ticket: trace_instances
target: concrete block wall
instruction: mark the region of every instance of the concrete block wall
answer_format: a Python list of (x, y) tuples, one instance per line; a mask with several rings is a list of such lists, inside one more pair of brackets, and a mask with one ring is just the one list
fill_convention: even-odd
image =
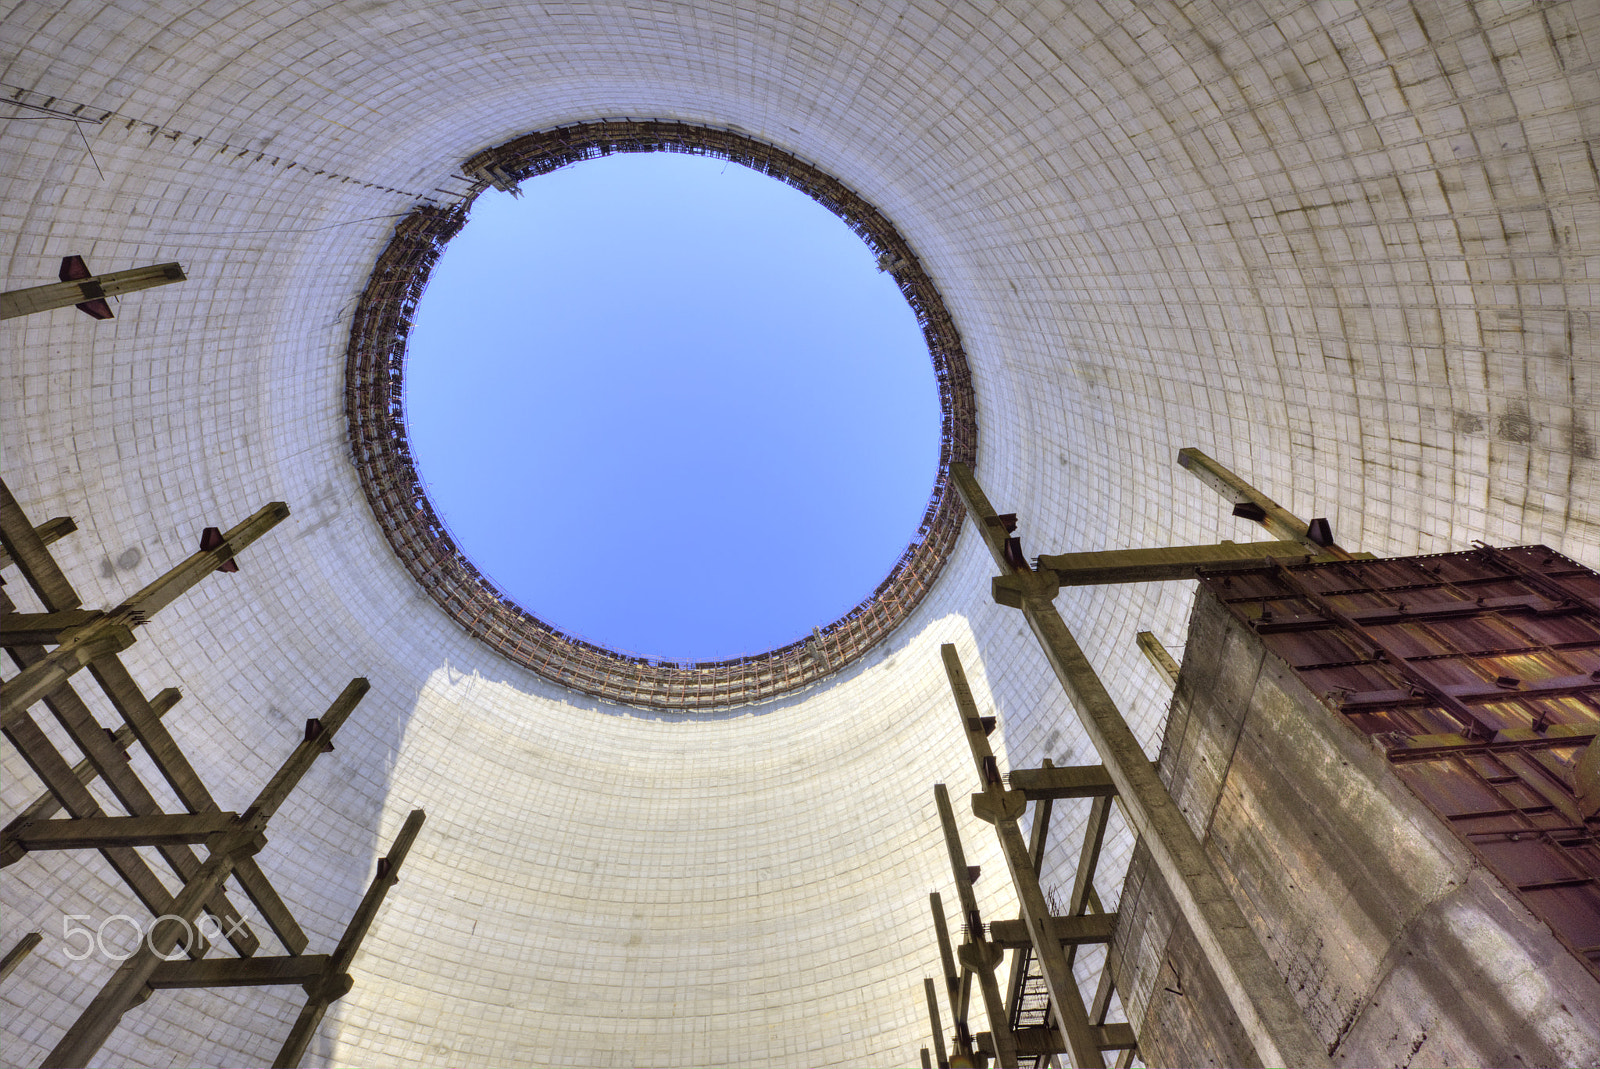
[[(1584, 1), (1482, 5), (1270, 3), (637, 3), (468, 0), (76, 0), (6, 6), (0, 24), (0, 260), (8, 289), (52, 280), (60, 256), (78, 252), (97, 270), (179, 259), (191, 281), (127, 298), (105, 324), (67, 310), (0, 324), (0, 469), (34, 517), (73, 514), (81, 528), (58, 552), (89, 605), (109, 604), (188, 552), (198, 531), (282, 498), (297, 510), (287, 525), (146, 630), (128, 663), (146, 689), (184, 688), (173, 722), (222, 805), (247, 799), (309, 716), (358, 673), (375, 683), (334, 756), (283, 814), (264, 862), (320, 946), (331, 943), (407, 809), (423, 804), (431, 821), (310, 1061), (345, 1064), (905, 1064), (925, 1041), (919, 981), (935, 967), (923, 896), (947, 882), (929, 785), (973, 786), (935, 650), (957, 642), (980, 700), (1000, 712), (1007, 764), (1090, 759), (1067, 705), (1015, 614), (988, 602), (986, 557), (967, 539), (919, 615), (841, 679), (773, 705), (680, 723), (595, 704), (512, 667), (461, 635), (413, 586), (376, 531), (345, 455), (341, 376), (349, 309), (396, 216), (466, 188), (454, 170), (467, 155), (531, 129), (619, 114), (736, 126), (837, 174), (896, 222), (942, 289), (969, 351), (980, 413), (979, 476), (1033, 553), (1250, 536), (1173, 458), (1182, 445), (1204, 448), (1303, 516), (1328, 515), (1342, 543), (1382, 553), (1541, 541), (1592, 565), (1600, 548), (1596, 332), (1600, 207), (1592, 146), (1600, 127), (1600, 12)], [(61, 915), (125, 913), (128, 897), (94, 858), (9, 868), (0, 883), (0, 942), (41, 927), (48, 940), (0, 990), (4, 1060), (31, 1063), (50, 1047), (109, 968), (62, 958)], [(103, 1064), (250, 1063), (270, 1058), (295, 1009), (287, 995), (163, 994), (134, 1013), (102, 1055)], [(1167, 691), (1132, 643), (1139, 629), (1181, 646), (1189, 598), (1184, 584), (1064, 593), (1061, 607), (1154, 755)], [(0, 795), (14, 809), (38, 788), (8, 749)], [(1051, 869), (1068, 879), (1073, 818), (1063, 816)], [(105, 118), (82, 129), (26, 105)], [(996, 867), (981, 828), (971, 827), (973, 861)], [(1127, 861), (1126, 836), (1107, 848), (1106, 873)], [(1011, 908), (990, 884), (985, 912)]]
[[(1162, 747), (1160, 774), (1336, 1065), (1584, 1065), (1600, 1060), (1600, 983), (1422, 801), (1409, 791), (1367, 739), (1337, 717), (1209, 591), (1200, 591), (1192, 617), (1186, 653)], [(1259, 1065), (1212, 972), (1151, 859), (1141, 846), (1130, 869), (1111, 961), (1148, 1065)]]

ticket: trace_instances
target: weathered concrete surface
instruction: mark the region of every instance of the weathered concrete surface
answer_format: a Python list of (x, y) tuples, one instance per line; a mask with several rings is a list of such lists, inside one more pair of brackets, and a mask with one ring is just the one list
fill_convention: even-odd
[[(1159, 770), (1337, 1065), (1579, 1065), (1600, 1062), (1600, 985), (1392, 773), (1384, 759), (1328, 710), (1207, 592), (1201, 591), (1193, 613), (1186, 655), (1163, 743)], [(1246, 1064), (1249, 1054), (1213, 978), (1197, 955), (1161, 879), (1142, 852), (1136, 853), (1121, 907), (1124, 923), (1112, 950), (1118, 981), (1149, 1064)]]

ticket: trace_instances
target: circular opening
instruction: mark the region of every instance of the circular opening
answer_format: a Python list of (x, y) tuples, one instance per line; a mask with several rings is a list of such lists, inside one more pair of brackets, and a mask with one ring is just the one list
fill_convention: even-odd
[(409, 340), (404, 397), (407, 437), (430, 500), (464, 554), (510, 598), (556, 628), (616, 650), (693, 662), (726, 660), (795, 643), (845, 614), (884, 581), (917, 532), (938, 467), (940, 403), (925, 340), (897, 285), (859, 236), (805, 193), (728, 160), (651, 152), (586, 161), (523, 183), (519, 199), (493, 189), (480, 196), (433, 271)]
[[(935, 582), (959, 536), (963, 513), (946, 480), (952, 463), (975, 459), (976, 428), (970, 376), (954, 324), (913, 250), (883, 215), (840, 181), (788, 153), (731, 131), (650, 120), (606, 120), (533, 133), (483, 151), (462, 163), (473, 190), (465, 202), (451, 207), (423, 206), (401, 221), (379, 257), (354, 312), (346, 362), (346, 407), (354, 462), (375, 517), (399, 560), (436, 603), (464, 630), (510, 659), (566, 687), (622, 704), (684, 711), (711, 710), (769, 699), (830, 676), (862, 656), (910, 615)], [(748, 168), (808, 195), (857, 235), (906, 300), (921, 331), (937, 385), (940, 431), (934, 486), (909, 543), (876, 589), (837, 618), (797, 641), (753, 655), (698, 661), (626, 653), (583, 638), (531, 612), (474, 563), (440, 515), (418, 471), (407, 429), (404, 387), (408, 348), (418, 304), (445, 247), (462, 228), (471, 199), (492, 188), (509, 193), (527, 179), (611, 155), (661, 152), (707, 157)], [(621, 571), (634, 584), (648, 584), (651, 573), (629, 548), (618, 558), (590, 551), (586, 518), (565, 512), (562, 501), (542, 501), (540, 515), (547, 524), (571, 535), (560, 543), (573, 572)], [(740, 539), (737, 519), (720, 516), (702, 480), (690, 479), (681, 492), (701, 498), (709, 541)], [(478, 458), (484, 471), (515, 464), (527, 450), (512, 448), (513, 455)], [(837, 532), (849, 538), (848, 503), (831, 502)], [(762, 575), (748, 577), (744, 597), (760, 597)], [(785, 562), (766, 561), (763, 576)]]

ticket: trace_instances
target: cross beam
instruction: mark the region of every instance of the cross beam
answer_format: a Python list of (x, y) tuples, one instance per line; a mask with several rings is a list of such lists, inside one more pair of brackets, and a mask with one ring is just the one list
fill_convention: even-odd
[[(1353, 556), (1333, 542), (1325, 520), (1309, 524), (1299, 519), (1239, 476), (1200, 450), (1191, 447), (1179, 450), (1178, 463), (1235, 506), (1235, 514), (1254, 520), (1277, 538), (1296, 542), (1302, 547), (1301, 551), (1315, 555), (1327, 554), (1339, 559), (1349, 559)], [(1312, 537), (1318, 525), (1322, 526), (1327, 537), (1325, 543)]]
[[(8, 319), (50, 310), (77, 305), (167, 284), (185, 281), (186, 277), (180, 264), (174, 262), (141, 267), (0, 293), (0, 319)], [(108, 318), (107, 309), (95, 318)]]
[(1193, 579), (1198, 570), (1250, 569), (1265, 566), (1274, 558), (1300, 560), (1337, 559), (1321, 551), (1311, 555), (1298, 541), (1269, 541), (1238, 544), (1226, 541), (1219, 544), (1070, 553), (1038, 556), (1038, 569), (1054, 571), (1060, 586), (1098, 585)]

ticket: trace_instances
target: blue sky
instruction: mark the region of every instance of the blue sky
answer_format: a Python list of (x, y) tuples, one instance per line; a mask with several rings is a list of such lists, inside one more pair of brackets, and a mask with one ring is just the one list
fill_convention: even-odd
[(616, 154), (524, 182), (522, 199), (485, 192), (434, 272), (410, 338), (405, 399), (409, 437), (430, 496), (468, 556), (525, 608), (565, 631), (620, 650), (664, 658), (714, 661), (784, 645), (843, 614), (882, 581), (915, 532), (932, 487), (938, 455), (938, 396), (928, 353), (909, 307), (863, 243), (836, 217), (796, 190), (734, 163), (676, 154)]

